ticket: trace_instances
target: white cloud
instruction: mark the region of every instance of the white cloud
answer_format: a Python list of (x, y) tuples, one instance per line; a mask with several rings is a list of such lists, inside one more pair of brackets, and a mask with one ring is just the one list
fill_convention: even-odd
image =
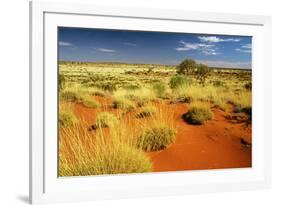
[(252, 47), (252, 45), (250, 44), (246, 44), (242, 46), (242, 48), (249, 49), (253, 48)]
[(252, 51), (252, 45), (250, 44), (246, 44), (242, 46), (240, 47), (242, 48), (238, 48), (234, 49), (236, 51), (246, 53), (251, 53)]
[(134, 43), (128, 42), (124, 42), (123, 44), (129, 46), (135, 46), (133, 47), (138, 46)]
[(73, 44), (69, 42), (61, 41), (59, 41), (59, 46), (72, 46)]
[(236, 62), (220, 61), (211, 61), (205, 60), (207, 61), (201, 60), (196, 60), (196, 62), (205, 64), (211, 67), (215, 67), (230, 68), (236, 68), (247, 69), (251, 69), (252, 65), (251, 66), (251, 62)]
[(246, 53), (251, 53), (251, 50), (246, 50), (237, 48), (237, 49), (234, 50), (236, 51)]
[(214, 45), (199, 43), (190, 43), (182, 41), (180, 41), (181, 46), (176, 48), (175, 49), (175, 50), (180, 51), (186, 51), (193, 50), (197, 50), (206, 55), (216, 55), (220, 54), (216, 51), (218, 49), (214, 47), (216, 46)]
[(237, 38), (220, 38), (216, 36), (199, 36), (198, 39), (202, 42), (214, 43), (223, 42), (238, 42), (241, 40)]
[(115, 50), (111, 49), (101, 48), (96, 49), (101, 52), (112, 53), (117, 52)]

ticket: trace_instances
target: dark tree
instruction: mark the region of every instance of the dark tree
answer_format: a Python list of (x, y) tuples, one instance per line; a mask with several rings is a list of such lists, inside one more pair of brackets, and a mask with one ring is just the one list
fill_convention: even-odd
[(178, 74), (182, 74), (186, 75), (193, 74), (196, 70), (196, 66), (197, 66), (196, 62), (192, 59), (187, 59), (183, 61), (176, 67), (177, 71)]
[(196, 75), (201, 84), (203, 84), (204, 86), (205, 82), (205, 81), (207, 77), (211, 71), (211, 70), (207, 65), (203, 64), (198, 64), (197, 66)]

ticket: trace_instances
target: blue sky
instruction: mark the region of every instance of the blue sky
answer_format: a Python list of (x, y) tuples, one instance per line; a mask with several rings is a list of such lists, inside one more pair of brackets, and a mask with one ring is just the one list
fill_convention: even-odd
[(174, 65), (179, 63), (186, 58), (191, 58), (201, 63), (211, 66), (243, 68), (251, 68), (252, 54), (251, 56), (252, 38), (245, 36), (236, 36), (216, 35), (177, 33), (134, 31), (113, 30), (95, 29), (68, 28), (59, 28), (58, 32), (59, 60), (80, 61), (107, 62), (142, 63), (152, 64), (167, 64)]

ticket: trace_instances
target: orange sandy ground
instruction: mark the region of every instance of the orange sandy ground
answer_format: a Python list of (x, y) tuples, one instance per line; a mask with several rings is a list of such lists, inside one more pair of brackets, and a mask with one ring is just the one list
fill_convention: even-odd
[[(167, 106), (175, 112), (175, 120), (177, 131), (176, 142), (167, 149), (160, 151), (147, 153), (151, 159), (153, 164), (153, 171), (157, 172), (162, 171), (171, 171), (192, 170), (209, 169), (236, 168), (251, 167), (252, 163), (252, 149), (241, 144), (241, 138), (250, 143), (252, 134), (251, 125), (246, 125), (245, 122), (234, 122), (229, 120), (228, 117), (232, 113), (220, 111), (219, 109), (212, 109), (214, 116), (213, 120), (207, 122), (203, 125), (189, 125), (182, 119), (182, 115), (187, 112), (188, 106), (182, 103), (172, 104), (167, 104)], [(96, 109), (85, 108), (83, 105), (75, 104), (74, 109), (75, 114), (90, 123), (94, 122), (97, 111), (104, 108)], [(115, 109), (110, 108), (110, 100), (100, 97), (95, 97), (103, 106), (106, 110), (115, 113)]]

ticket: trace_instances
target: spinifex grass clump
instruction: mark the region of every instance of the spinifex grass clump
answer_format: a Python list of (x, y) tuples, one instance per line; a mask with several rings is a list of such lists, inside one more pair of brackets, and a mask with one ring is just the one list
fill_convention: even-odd
[(156, 114), (157, 110), (156, 107), (152, 106), (147, 106), (143, 108), (137, 113), (136, 117), (139, 118), (141, 118), (150, 117)]
[(89, 97), (84, 97), (82, 101), (82, 103), (85, 107), (92, 108), (97, 108), (101, 106), (99, 102), (92, 98), (88, 96)]
[(137, 145), (139, 147), (145, 151), (156, 151), (165, 149), (170, 145), (175, 142), (176, 138), (176, 133), (175, 129), (171, 128), (166, 125), (158, 125), (150, 127), (143, 131), (143, 134), (138, 138)]
[(97, 154), (97, 155), (94, 159), (93, 163), (88, 163), (85, 168), (84, 174), (92, 174), (96, 175), (107, 174), (116, 174), (135, 173), (152, 172), (152, 165), (148, 156), (140, 150), (125, 144), (119, 144), (115, 145), (111, 145), (106, 145), (103, 147), (99, 147), (100, 149)]
[(125, 127), (120, 122), (120, 129), (113, 129), (109, 132), (105, 134), (102, 129), (98, 129), (97, 132), (89, 132), (84, 128), (88, 126), (81, 123), (81, 126), (75, 126), (71, 128), (60, 129), (59, 154), (59, 176), (82, 176), (91, 175), (114, 174), (135, 173), (152, 172), (152, 164), (149, 157), (141, 150), (136, 148), (134, 145), (132, 136)]
[(129, 112), (130, 111), (134, 110), (135, 108), (136, 110), (136, 105), (131, 101), (125, 98), (121, 97), (120, 98), (116, 98), (113, 102), (113, 107), (116, 108), (124, 110)]
[(163, 82), (158, 82), (153, 84), (152, 88), (154, 91), (156, 96), (160, 98), (164, 98), (166, 96), (167, 92), (167, 88), (165, 83)]
[(173, 110), (170, 109), (166, 107), (164, 103), (157, 106), (156, 113), (152, 116), (144, 121), (141, 119), (139, 120), (143, 123), (141, 126), (141, 131), (137, 136), (136, 144), (137, 146), (145, 151), (154, 151), (161, 150), (165, 149), (175, 142), (176, 138), (176, 131), (174, 123), (174, 115)]
[(115, 126), (118, 121), (117, 117), (114, 115), (110, 113), (106, 112), (102, 112), (102, 113), (97, 114), (96, 121), (96, 123), (91, 127), (95, 129), (100, 128), (107, 127), (111, 128)]
[(66, 91), (62, 91), (60, 94), (60, 99), (64, 101), (78, 102), (82, 102), (83, 100), (83, 96), (76, 91), (72, 90), (64, 90)]
[(203, 104), (197, 103), (198, 104), (191, 105), (188, 111), (183, 117), (185, 121), (191, 124), (195, 124), (199, 125), (204, 123), (205, 121), (210, 120), (213, 118), (213, 114), (211, 110), (208, 106)]
[(71, 126), (77, 123), (78, 121), (78, 120), (71, 109), (69, 108), (67, 108), (61, 107), (59, 111), (59, 126), (62, 127), (66, 127)]
[(89, 90), (91, 95), (96, 96), (105, 97), (107, 95), (106, 91), (104, 91), (100, 89), (94, 88), (95, 89), (91, 89)]

